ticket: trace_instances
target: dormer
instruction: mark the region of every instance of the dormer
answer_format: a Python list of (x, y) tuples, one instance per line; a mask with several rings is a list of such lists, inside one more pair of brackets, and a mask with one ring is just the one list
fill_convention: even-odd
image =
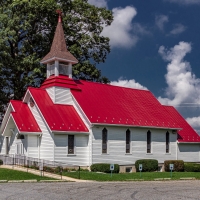
[(63, 28), (62, 26), (61, 11), (57, 11), (57, 12), (59, 15), (58, 22), (55, 33), (52, 45), (50, 51), (41, 61), (42, 64), (47, 64), (47, 79), (51, 76), (55, 76), (64, 75), (70, 77), (68, 78), (72, 78), (72, 65), (78, 63), (78, 61), (67, 49), (66, 43), (65, 40)]

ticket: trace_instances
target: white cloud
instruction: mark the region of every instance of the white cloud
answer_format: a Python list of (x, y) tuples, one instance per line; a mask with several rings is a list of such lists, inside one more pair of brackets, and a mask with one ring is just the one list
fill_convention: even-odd
[(128, 48), (133, 46), (137, 43), (138, 39), (138, 37), (137, 35), (133, 35), (132, 31), (133, 31), (132, 21), (135, 16), (136, 16), (137, 12), (135, 8), (131, 6), (128, 6), (124, 8), (115, 8), (112, 10), (114, 18), (114, 19), (111, 25), (104, 28), (102, 34), (103, 35), (110, 38), (110, 43), (112, 47), (121, 47)]
[(164, 15), (157, 15), (155, 18), (155, 22), (157, 27), (162, 31), (164, 30), (164, 24), (168, 22), (169, 21), (168, 16)]
[(200, 4), (200, 0), (164, 0), (172, 3), (184, 4), (185, 5), (189, 5), (192, 4), (190, 5), (196, 4)]
[(200, 115), (199, 117), (187, 118), (186, 119), (187, 122), (193, 127), (200, 127)]
[(138, 23), (134, 23), (133, 25), (133, 29), (132, 29), (135, 34), (138, 35), (147, 35), (151, 34), (151, 32), (147, 30), (147, 28)]
[(173, 30), (169, 32), (171, 33), (169, 34), (175, 35), (179, 34), (185, 31), (186, 29), (186, 27), (184, 25), (180, 24), (175, 24)]
[(166, 89), (166, 98), (159, 97), (158, 99), (161, 103), (175, 106), (175, 107), (185, 103), (200, 103), (200, 79), (196, 78), (194, 74), (192, 73), (191, 68), (189, 63), (183, 60), (187, 53), (190, 53), (192, 48), (191, 49), (191, 44), (186, 42), (178, 42), (180, 43), (169, 50), (168, 50), (163, 46), (159, 47), (159, 52), (162, 57), (164, 60), (170, 62), (167, 66), (167, 73), (165, 76), (168, 86)]
[(92, 5), (94, 5), (98, 7), (106, 7), (107, 9), (108, 5), (107, 7), (107, 2), (104, 0), (88, 0), (88, 4), (89, 3)]
[(111, 81), (110, 85), (111, 84), (112, 85), (125, 87), (130, 88), (140, 89), (147, 90), (147, 88), (136, 82), (134, 79), (130, 80), (123, 80), (123, 78), (119, 78), (118, 81)]

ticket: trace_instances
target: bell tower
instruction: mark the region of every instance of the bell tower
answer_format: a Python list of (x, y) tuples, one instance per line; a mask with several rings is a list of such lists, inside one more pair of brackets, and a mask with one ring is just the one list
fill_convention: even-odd
[(55, 33), (52, 45), (50, 51), (41, 61), (42, 64), (46, 64), (47, 66), (47, 79), (51, 76), (58, 76), (62, 75), (67, 76), (70, 78), (72, 78), (72, 65), (78, 63), (78, 61), (67, 49), (66, 43), (65, 40), (64, 33), (62, 25), (62, 12), (59, 10), (57, 10), (58, 16), (58, 22)]

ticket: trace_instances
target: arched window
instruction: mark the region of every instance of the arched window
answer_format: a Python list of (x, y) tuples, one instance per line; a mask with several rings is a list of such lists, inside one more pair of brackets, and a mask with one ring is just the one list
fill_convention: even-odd
[(130, 131), (131, 130), (127, 129), (126, 134), (126, 153), (130, 153), (130, 142), (131, 140), (130, 135)]
[(149, 130), (147, 133), (147, 153), (151, 153), (151, 133)]
[(169, 143), (170, 145), (169, 138), (169, 132), (167, 130), (166, 135), (166, 153), (169, 153)]
[(102, 131), (102, 153), (107, 153), (107, 130), (105, 127)]

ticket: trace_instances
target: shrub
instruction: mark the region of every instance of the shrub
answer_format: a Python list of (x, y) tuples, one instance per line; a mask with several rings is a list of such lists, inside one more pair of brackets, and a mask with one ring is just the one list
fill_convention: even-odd
[(142, 171), (144, 172), (148, 172), (157, 171), (158, 169), (158, 161), (154, 159), (140, 159), (142, 160), (137, 160), (135, 163), (136, 171), (139, 172), (139, 164), (142, 164)]
[(0, 161), (0, 165), (3, 165), (3, 161), (1, 159)]
[(184, 163), (184, 171), (187, 172), (200, 172), (200, 164), (194, 163)]
[[(110, 164), (102, 163), (98, 163), (96, 164), (92, 164), (91, 167), (90, 166), (92, 172), (100, 172), (109, 173), (111, 172), (110, 169)], [(118, 164), (114, 164), (114, 170), (112, 172), (115, 173), (119, 173), (119, 166)]]
[(43, 169), (43, 171), (50, 172), (50, 173), (54, 173), (55, 169), (47, 166), (44, 166)]
[(57, 166), (54, 170), (55, 173), (60, 173), (62, 169), (63, 172), (63, 168), (61, 166)]
[(169, 172), (170, 171), (169, 166), (170, 164), (174, 164), (174, 170), (172, 171), (180, 172), (184, 171), (184, 161), (182, 160), (166, 160), (165, 162), (164, 160), (164, 165), (165, 171)]

